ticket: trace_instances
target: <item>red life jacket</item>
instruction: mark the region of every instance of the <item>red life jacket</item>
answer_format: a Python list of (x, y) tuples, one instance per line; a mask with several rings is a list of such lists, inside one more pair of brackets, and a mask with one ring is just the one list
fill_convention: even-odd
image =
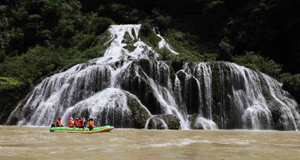
[(69, 125), (67, 126), (71, 127), (72, 125), (72, 120), (70, 118), (69, 122)]
[(77, 127), (78, 127), (78, 123), (77, 120), (74, 120), (74, 126)]

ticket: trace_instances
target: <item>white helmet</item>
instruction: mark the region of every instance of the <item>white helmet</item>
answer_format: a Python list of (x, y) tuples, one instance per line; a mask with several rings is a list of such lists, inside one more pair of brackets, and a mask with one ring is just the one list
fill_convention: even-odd
[(74, 118), (70, 117), (71, 120), (74, 120), (72, 119)]

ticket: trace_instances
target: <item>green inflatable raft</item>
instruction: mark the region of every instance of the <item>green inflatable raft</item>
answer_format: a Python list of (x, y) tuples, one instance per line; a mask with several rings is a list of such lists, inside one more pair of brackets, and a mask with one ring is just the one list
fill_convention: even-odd
[(99, 127), (96, 127), (91, 130), (91, 131), (87, 128), (86, 127), (84, 131), (83, 128), (78, 128), (62, 127), (52, 127), (50, 128), (50, 132), (60, 132), (77, 133), (88, 133), (86, 134), (92, 133), (105, 132), (109, 132), (115, 128), (112, 126), (103, 126)]

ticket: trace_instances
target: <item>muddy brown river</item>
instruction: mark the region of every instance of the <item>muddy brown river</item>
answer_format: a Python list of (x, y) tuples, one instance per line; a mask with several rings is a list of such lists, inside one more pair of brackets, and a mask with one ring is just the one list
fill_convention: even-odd
[(90, 159), (133, 160), (157, 160), (161, 159), (166, 160), (173, 160), (192, 159), (196, 160), (207, 159), (268, 159), (300, 159), (300, 132), (294, 131), (285, 132), (277, 131), (228, 130), (148, 130), (126, 129), (116, 129), (107, 133), (84, 134), (74, 133), (50, 133), (48, 128), (42, 127), (0, 126), (0, 160), (9, 159)]

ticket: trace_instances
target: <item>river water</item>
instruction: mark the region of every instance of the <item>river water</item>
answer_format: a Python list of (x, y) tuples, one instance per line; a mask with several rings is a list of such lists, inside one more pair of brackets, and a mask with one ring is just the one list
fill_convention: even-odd
[(48, 128), (42, 127), (0, 126), (0, 159), (84, 159), (141, 160), (156, 160), (161, 159), (165, 160), (172, 159), (193, 159), (197, 160), (206, 159), (283, 159), (300, 159), (300, 132), (294, 131), (287, 132), (275, 131), (230, 130), (148, 130), (126, 129), (116, 129), (107, 133), (86, 134), (72, 133), (50, 133)]

